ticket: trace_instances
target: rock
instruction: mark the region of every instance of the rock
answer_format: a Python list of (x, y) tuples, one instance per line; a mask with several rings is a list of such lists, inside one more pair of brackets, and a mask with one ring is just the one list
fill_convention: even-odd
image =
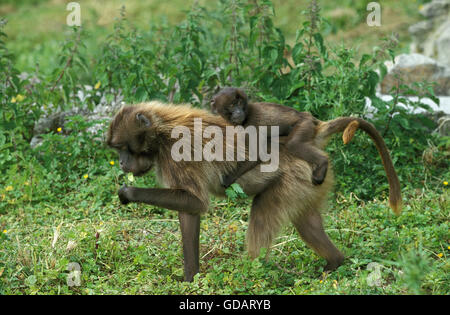
[[(49, 132), (57, 132), (57, 129), (61, 127), (64, 134), (65, 130), (64, 125), (69, 117), (79, 115), (84, 117), (87, 122), (96, 121), (107, 120), (123, 106), (123, 97), (120, 90), (115, 93), (111, 93), (117, 96), (115, 100), (109, 103), (104, 95), (98, 94), (96, 95), (101, 96), (100, 102), (91, 111), (86, 104), (78, 107), (74, 107), (70, 110), (66, 111), (61, 111), (50, 114), (45, 114), (35, 123), (33, 131), (33, 137), (30, 143), (31, 148), (35, 148), (41, 145), (43, 140), (42, 135)], [(93, 91), (92, 87), (86, 86), (81, 90), (77, 91), (76, 96), (82, 103), (86, 100), (90, 93), (101, 93), (97, 91)], [(87, 129), (88, 132), (95, 134), (106, 127), (104, 123), (97, 123)]]
[(409, 27), (409, 32), (413, 39), (410, 49), (412, 53), (419, 53), (432, 58), (450, 67), (450, 0), (435, 0), (425, 5), (424, 5), (420, 12), (426, 19), (415, 24)]
[[(439, 101), (439, 105), (435, 103), (432, 99), (428, 98), (420, 98), (416, 96), (401, 96), (409, 101), (405, 105), (402, 101), (398, 102), (398, 106), (402, 106), (410, 112), (416, 114), (422, 113), (423, 114), (431, 115), (430, 117), (433, 121), (437, 122), (439, 118), (446, 115), (450, 115), (450, 96), (438, 96)], [(386, 103), (390, 101), (395, 97), (392, 95), (388, 95), (384, 94), (376, 93), (376, 96)], [(372, 106), (372, 102), (370, 98), (366, 97), (366, 109), (368, 113), (376, 112), (376, 108)], [(419, 101), (429, 107), (432, 111), (428, 111), (424, 108), (411, 105), (412, 104), (419, 102)]]
[(66, 112), (60, 112), (53, 114), (49, 116), (44, 116), (39, 119), (35, 124), (33, 131), (33, 135), (38, 135), (52, 131), (55, 132), (57, 131), (57, 128), (62, 127), (64, 126), (64, 122), (66, 117), (76, 115), (76, 112), (72, 111), (68, 111)]
[(399, 84), (404, 84), (412, 87), (412, 83), (425, 81), (430, 82), (436, 82), (434, 89), (435, 95), (450, 95), (450, 68), (443, 65), (428, 57), (418, 54), (403, 54), (396, 57), (394, 65), (387, 64), (388, 72), (381, 83), (381, 94), (389, 94), (392, 88)]
[(59, 127), (63, 128), (66, 117), (73, 116), (77, 114), (75, 111), (69, 111), (65, 112), (59, 112), (52, 114), (48, 116), (43, 116), (35, 123), (33, 131), (33, 137), (30, 143), (31, 148), (35, 148), (41, 145), (43, 140), (41, 135), (50, 132), (56, 132)]
[(447, 65), (450, 66), (450, 20), (439, 27), (439, 29), (435, 33), (440, 34), (436, 41), (434, 46), (436, 50), (436, 59), (437, 61)]
[(429, 20), (424, 20), (412, 25), (412, 26), (409, 27), (408, 30), (411, 35), (420, 36), (431, 30), (433, 27), (433, 22)]
[(38, 136), (33, 136), (33, 137), (30, 142), (30, 146), (31, 148), (35, 148), (39, 147), (42, 143), (43, 141), (42, 137)]
[(447, 14), (450, 8), (450, 0), (434, 0), (431, 2), (426, 4), (421, 8), (419, 12), (426, 18), (430, 18)]

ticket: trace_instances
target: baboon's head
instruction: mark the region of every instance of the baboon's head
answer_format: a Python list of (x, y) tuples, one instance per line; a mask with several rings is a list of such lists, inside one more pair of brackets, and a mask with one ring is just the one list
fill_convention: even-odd
[(150, 170), (153, 165), (153, 158), (157, 152), (155, 129), (153, 127), (152, 121), (148, 114), (141, 112), (137, 106), (125, 106), (116, 114), (111, 123), (107, 134), (107, 138), (106, 142), (109, 147), (116, 149), (119, 155), (119, 162), (121, 169), (125, 172), (131, 172), (136, 176), (141, 176)]
[(234, 125), (242, 125), (245, 121), (247, 117), (248, 111), (248, 98), (244, 91), (240, 89), (231, 87), (228, 87), (223, 89), (212, 98), (211, 103), (211, 111), (216, 114), (220, 115), (229, 122)]

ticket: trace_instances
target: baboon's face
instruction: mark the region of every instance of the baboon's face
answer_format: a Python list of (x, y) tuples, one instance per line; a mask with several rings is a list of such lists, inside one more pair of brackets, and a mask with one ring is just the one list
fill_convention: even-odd
[(228, 121), (234, 125), (242, 125), (247, 117), (247, 97), (243, 91), (235, 88), (226, 88), (214, 96), (211, 102), (211, 109), (213, 113), (218, 114)]
[(140, 113), (134, 113), (132, 105), (122, 109), (115, 117), (112, 122), (108, 131), (107, 142), (108, 146), (117, 150), (119, 157), (119, 163), (122, 170), (126, 173), (130, 172), (137, 176), (143, 175), (151, 169), (153, 165), (153, 158), (156, 152), (152, 149), (151, 142), (154, 137), (152, 137), (152, 125), (150, 119)]
[(126, 173), (131, 172), (135, 176), (141, 176), (148, 172), (152, 168), (153, 164), (149, 158), (143, 154), (139, 153), (134, 153), (128, 143), (128, 145), (116, 150), (119, 152), (119, 161), (121, 169)]

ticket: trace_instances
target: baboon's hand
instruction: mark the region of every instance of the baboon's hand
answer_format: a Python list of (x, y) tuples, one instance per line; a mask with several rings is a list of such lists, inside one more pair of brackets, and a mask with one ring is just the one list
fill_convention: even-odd
[(328, 162), (329, 161), (325, 160), (315, 168), (312, 173), (312, 183), (315, 185), (320, 185), (324, 182), (327, 172), (328, 166)]
[(231, 175), (221, 175), (220, 178), (221, 185), (226, 189), (227, 188), (233, 184), (234, 180)]
[(125, 205), (129, 203), (130, 201), (127, 196), (128, 196), (130, 188), (128, 187), (124, 184), (119, 190), (118, 193), (120, 201), (123, 205)]

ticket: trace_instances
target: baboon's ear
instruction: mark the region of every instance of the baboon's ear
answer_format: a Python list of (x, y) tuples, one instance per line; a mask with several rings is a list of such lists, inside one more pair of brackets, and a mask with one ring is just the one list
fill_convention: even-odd
[(212, 98), (210, 102), (210, 109), (213, 114), (218, 114), (215, 102), (215, 98)]
[(152, 125), (150, 119), (147, 118), (144, 114), (140, 113), (136, 114), (136, 119), (140, 128), (141, 127), (147, 128), (151, 126)]

